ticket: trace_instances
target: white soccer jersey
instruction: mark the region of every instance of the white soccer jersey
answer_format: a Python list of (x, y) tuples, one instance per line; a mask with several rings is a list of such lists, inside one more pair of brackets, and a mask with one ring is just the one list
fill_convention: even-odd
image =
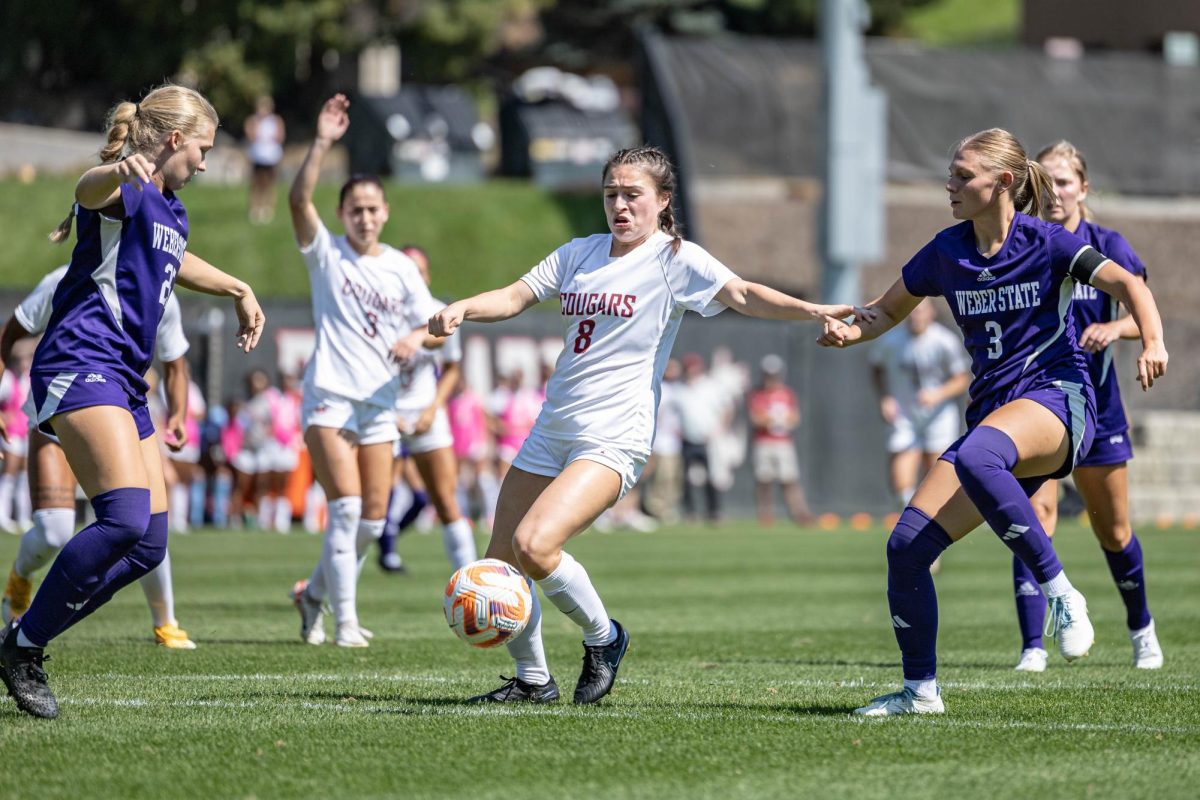
[(342, 235), (335, 237), (321, 224), (310, 246), (300, 249), (310, 274), (316, 339), (315, 349), (305, 371), (305, 393), (315, 388), (352, 400), (386, 408), (394, 407), (400, 387), (400, 369), (389, 353), (395, 342), (422, 326), (444, 305), (433, 299), (414, 262), (401, 252), (384, 244), (378, 256), (359, 255)]
[(422, 412), (435, 402), (439, 375), (444, 364), (461, 362), (462, 354), (460, 338), (457, 331), (446, 339), (441, 348), (433, 350), (424, 350), (400, 368), (400, 390), (397, 398), (396, 409), (402, 412)]
[[(68, 267), (64, 265), (45, 275), (30, 294), (12, 312), (23, 328), (33, 334), (39, 334), (45, 330), (51, 316), (53, 296)], [(174, 292), (170, 292), (157, 330), (156, 343), (156, 357), (161, 361), (172, 361), (184, 356), (190, 347), (183, 331), (181, 309)]]
[(917, 403), (917, 392), (922, 389), (936, 388), (954, 376), (970, 370), (970, 360), (959, 336), (939, 323), (934, 322), (919, 336), (914, 336), (906, 325), (897, 326), (883, 335), (876, 342), (870, 356), (871, 364), (885, 368), (886, 391), (895, 399), (903, 416), (918, 424), (933, 418), (953, 405), (954, 400), (947, 400), (935, 407), (923, 408)]
[(610, 258), (611, 234), (600, 234), (567, 242), (522, 278), (540, 301), (558, 296), (561, 314), (567, 318), (565, 345), (547, 386), (545, 403), (534, 430), (554, 439), (586, 439), (649, 456), (654, 433), (662, 375), (685, 310), (711, 317), (725, 308), (713, 298), (736, 275), (698, 245), (684, 241), (678, 254), (672, 253), (672, 237), (659, 231), (634, 251), (620, 258)]

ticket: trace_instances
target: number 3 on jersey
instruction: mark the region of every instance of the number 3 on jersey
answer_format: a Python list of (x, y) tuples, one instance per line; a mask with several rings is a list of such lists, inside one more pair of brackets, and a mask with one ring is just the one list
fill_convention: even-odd
[(584, 353), (590, 346), (592, 342), (592, 336), (595, 326), (595, 321), (590, 319), (585, 319), (579, 322), (577, 330), (577, 335), (574, 342), (574, 353)]
[(995, 321), (989, 321), (985, 322), (985, 330), (990, 334), (989, 343), (989, 348), (987, 352), (988, 358), (992, 360), (998, 359), (1003, 353), (1002, 337), (1003, 333), (1001, 325)]

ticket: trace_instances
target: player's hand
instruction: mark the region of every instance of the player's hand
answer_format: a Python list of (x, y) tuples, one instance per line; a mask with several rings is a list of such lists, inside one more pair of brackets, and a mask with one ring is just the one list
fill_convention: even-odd
[(144, 156), (138, 153), (134, 153), (116, 163), (114, 171), (119, 178), (121, 183), (129, 183), (133, 185), (140, 191), (144, 184), (151, 182), (151, 177), (155, 170), (154, 164)]
[(461, 324), (464, 318), (463, 308), (457, 303), (451, 303), (429, 319), (428, 326), (428, 332), (434, 336), (443, 337), (451, 335)]
[(173, 452), (179, 452), (187, 445), (187, 439), (185, 423), (185, 416), (182, 412), (171, 416), (167, 419), (163, 432), (163, 440), (167, 447)]
[(428, 432), (431, 428), (436, 417), (436, 408), (428, 408), (418, 418), (413, 427), (412, 433), (419, 436)]
[(883, 396), (880, 401), (880, 413), (883, 420), (889, 425), (894, 424), (899, 415), (899, 407), (895, 398), (891, 396)]
[(819, 345), (825, 347), (841, 347), (848, 343), (856, 341), (861, 337), (861, 330), (856, 326), (848, 325), (840, 320), (832, 318), (826, 318), (822, 335), (816, 340)]
[(940, 391), (935, 388), (922, 388), (916, 394), (916, 398), (919, 405), (923, 408), (930, 408), (937, 405), (942, 400)]
[(237, 314), (239, 326), (236, 341), (236, 347), (247, 354), (256, 347), (260, 339), (265, 323), (265, 316), (253, 292), (248, 290), (244, 295), (235, 300), (235, 309)]
[(1088, 353), (1097, 353), (1102, 351), (1119, 338), (1114, 326), (1108, 323), (1091, 323), (1084, 331), (1079, 340), (1080, 347)]
[(426, 329), (417, 329), (408, 335), (396, 341), (389, 350), (393, 360), (399, 363), (407, 362), (423, 349), (424, 341), (427, 335)]
[(1156, 379), (1162, 377), (1166, 372), (1168, 356), (1165, 346), (1161, 342), (1153, 341), (1146, 345), (1137, 361), (1138, 379), (1144, 390), (1150, 388)]
[(831, 305), (819, 305), (815, 307), (813, 314), (816, 319), (821, 319), (827, 317), (842, 320), (853, 316), (855, 322), (869, 322), (874, 320), (878, 313), (876, 309), (870, 306), (860, 307), (843, 304), (833, 304)]
[(350, 123), (348, 115), (349, 101), (343, 94), (339, 93), (327, 100), (324, 104), (319, 114), (317, 124), (317, 138), (331, 142), (339, 140), (347, 131)]

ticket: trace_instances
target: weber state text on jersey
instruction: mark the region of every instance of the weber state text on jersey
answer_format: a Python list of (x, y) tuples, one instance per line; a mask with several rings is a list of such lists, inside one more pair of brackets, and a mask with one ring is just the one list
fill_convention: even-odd
[[(1098, 353), (1084, 353), (1096, 395), (1097, 409), (1096, 440), (1127, 431), (1128, 423), (1121, 398), (1118, 380), (1112, 369), (1115, 343)], [(1093, 246), (1098, 251), (1133, 274), (1145, 278), (1147, 274), (1146, 267), (1126, 240), (1119, 233), (1084, 220), (1074, 234)], [(1072, 308), (1077, 334), (1081, 336), (1088, 326), (1094, 323), (1106, 323), (1118, 319), (1120, 305), (1116, 299), (1088, 285), (1078, 284), (1075, 288)]]
[(68, 269), (54, 294), (51, 314), (44, 337), (36, 350), (33, 371), (41, 374), (99, 372), (115, 378), (137, 397), (144, 397), (147, 387), (143, 376), (152, 363), (158, 326), (173, 287), (187, 245), (188, 225), (185, 208), (172, 191), (147, 183), (140, 188), (128, 183), (119, 187), (119, 201), (102, 211), (77, 207), (78, 240)]
[(1107, 259), (1094, 248), (1060, 226), (1016, 212), (1005, 241), (997, 253), (989, 258), (977, 252), (972, 222), (965, 222), (942, 231), (904, 266), (902, 274), (907, 291), (916, 296), (945, 296), (972, 358), (971, 402), (967, 412), (968, 425), (974, 426), (991, 410), (1021, 395), (1028, 386), (1054, 378), (1087, 385), (1085, 358), (1079, 348), (1070, 306), (1076, 281), (1086, 285)]
[(538, 432), (551, 438), (592, 440), (648, 456), (653, 438), (662, 375), (685, 310), (711, 317), (725, 308), (713, 298), (727, 282), (737, 277), (724, 265), (694, 243), (684, 242), (675, 254), (670, 236), (658, 231), (633, 252), (611, 259), (612, 234), (599, 234), (565, 243), (522, 278), (540, 301), (557, 296), (565, 324), (564, 347), (547, 386), (547, 398), (536, 424)]

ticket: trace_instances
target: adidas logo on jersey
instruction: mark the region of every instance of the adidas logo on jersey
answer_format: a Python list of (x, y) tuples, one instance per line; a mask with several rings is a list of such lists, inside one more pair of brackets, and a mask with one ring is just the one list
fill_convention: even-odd
[(995, 280), (995, 276), (991, 273), (989, 269), (985, 267), (981, 272), (977, 278), (977, 282), (986, 282)]
[(96, 373), (89, 373), (85, 379), (85, 383), (106, 383), (106, 380), (103, 375)]

